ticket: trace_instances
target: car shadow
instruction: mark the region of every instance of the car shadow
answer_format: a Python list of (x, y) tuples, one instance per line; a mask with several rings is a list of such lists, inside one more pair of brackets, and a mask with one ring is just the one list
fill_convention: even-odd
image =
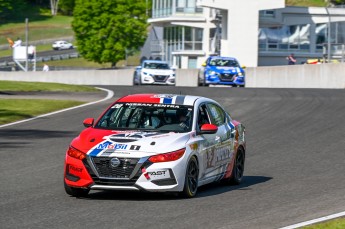
[[(91, 191), (87, 197), (79, 197), (79, 199), (100, 200), (106, 200), (129, 201), (163, 201), (181, 199), (185, 198), (181, 197), (176, 193), (158, 193), (131, 191), (110, 191), (106, 190), (104, 191)], [(251, 186), (269, 181), (273, 177), (257, 176), (245, 176), (241, 184), (232, 186), (221, 182), (217, 182), (199, 187), (197, 195), (193, 198), (201, 198), (218, 195), (224, 193), (236, 190), (251, 190)]]

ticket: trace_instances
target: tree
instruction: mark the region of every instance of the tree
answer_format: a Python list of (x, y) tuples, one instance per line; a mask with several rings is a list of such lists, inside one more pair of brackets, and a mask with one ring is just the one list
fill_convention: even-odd
[(59, 0), (50, 0), (51, 9), (51, 13), (52, 15), (56, 15), (58, 10), (58, 8)]
[(327, 0), (328, 2), (328, 4), (333, 5), (344, 5), (345, 4), (345, 0)]
[(133, 49), (137, 49), (142, 46), (145, 41), (147, 34), (146, 0), (90, 0), (86, 1), (82, 0), (76, 0), (73, 14), (74, 18), (72, 22), (72, 27), (75, 33), (79, 53), (86, 59), (100, 63), (112, 63), (112, 67), (120, 60), (125, 59), (126, 54), (126, 50)]
[(75, 0), (60, 0), (59, 3), (59, 8), (62, 13), (62, 14), (67, 15), (71, 15), (73, 14), (73, 10), (75, 5)]
[(17, 18), (17, 15), (21, 15), (25, 10), (27, 7), (28, 6), (26, 1), (18, 0), (0, 0), (0, 21), (1, 23), (9, 21), (11, 19)]

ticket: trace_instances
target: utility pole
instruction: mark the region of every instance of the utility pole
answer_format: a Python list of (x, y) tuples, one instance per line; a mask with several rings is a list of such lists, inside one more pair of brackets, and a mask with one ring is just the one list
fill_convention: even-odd
[(28, 18), (25, 19), (26, 27), (26, 60), (25, 69), (27, 70), (25, 70), (27, 73), (28, 69), (28, 45), (29, 47), (28, 42)]

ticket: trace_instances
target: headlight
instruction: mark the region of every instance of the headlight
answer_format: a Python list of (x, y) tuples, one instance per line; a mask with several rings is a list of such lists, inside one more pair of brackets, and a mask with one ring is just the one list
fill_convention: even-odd
[(237, 75), (241, 77), (243, 76), (243, 75), (240, 71)]
[(214, 71), (208, 71), (208, 74), (211, 75), (218, 75), (218, 73)]
[(86, 154), (78, 150), (71, 146), (70, 145), (67, 151), (67, 154), (72, 157), (77, 159), (82, 160), (85, 158), (86, 158)]

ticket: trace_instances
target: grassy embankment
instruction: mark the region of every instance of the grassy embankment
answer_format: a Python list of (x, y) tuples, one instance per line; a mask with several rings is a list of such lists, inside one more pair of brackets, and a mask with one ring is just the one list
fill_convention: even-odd
[[(40, 41), (48, 39), (53, 39), (57, 40), (68, 37), (73, 37), (74, 33), (71, 27), (71, 23), (73, 18), (70, 16), (64, 16), (58, 15), (53, 17), (46, 13), (44, 13), (38, 17), (39, 16), (33, 16), (32, 22), (29, 17), (29, 41)], [(0, 45), (8, 45), (7, 39), (8, 37), (15, 41), (19, 36), (24, 42), (25, 38), (25, 21), (21, 22), (16, 22), (0, 25)], [(110, 63), (103, 64), (99, 64), (91, 61), (88, 61), (83, 58), (74, 58), (72, 59), (51, 61), (45, 62), (51, 66), (62, 66), (77, 67), (100, 68), (108, 68), (111, 66)], [(139, 53), (136, 53), (136, 55), (128, 57), (127, 65), (139, 65)], [(52, 50), (51, 43), (36, 45), (37, 52)], [(8, 56), (12, 56), (12, 51), (10, 47), (5, 50), (0, 50), (0, 57)], [(117, 63), (117, 67), (121, 67), (126, 64), (124, 60)], [(38, 62), (37, 67), (43, 66), (43, 62)], [(74, 41), (73, 45), (77, 45)]]
[[(0, 99), (0, 125), (16, 121), (33, 117), (39, 115), (70, 107), (79, 105), (85, 103), (79, 101), (57, 100), (26, 99)], [(98, 90), (87, 86), (71, 85), (52, 83), (24, 82), (0, 81), (0, 93), (21, 92), (39, 92), (43, 91), (58, 92), (93, 92)]]

